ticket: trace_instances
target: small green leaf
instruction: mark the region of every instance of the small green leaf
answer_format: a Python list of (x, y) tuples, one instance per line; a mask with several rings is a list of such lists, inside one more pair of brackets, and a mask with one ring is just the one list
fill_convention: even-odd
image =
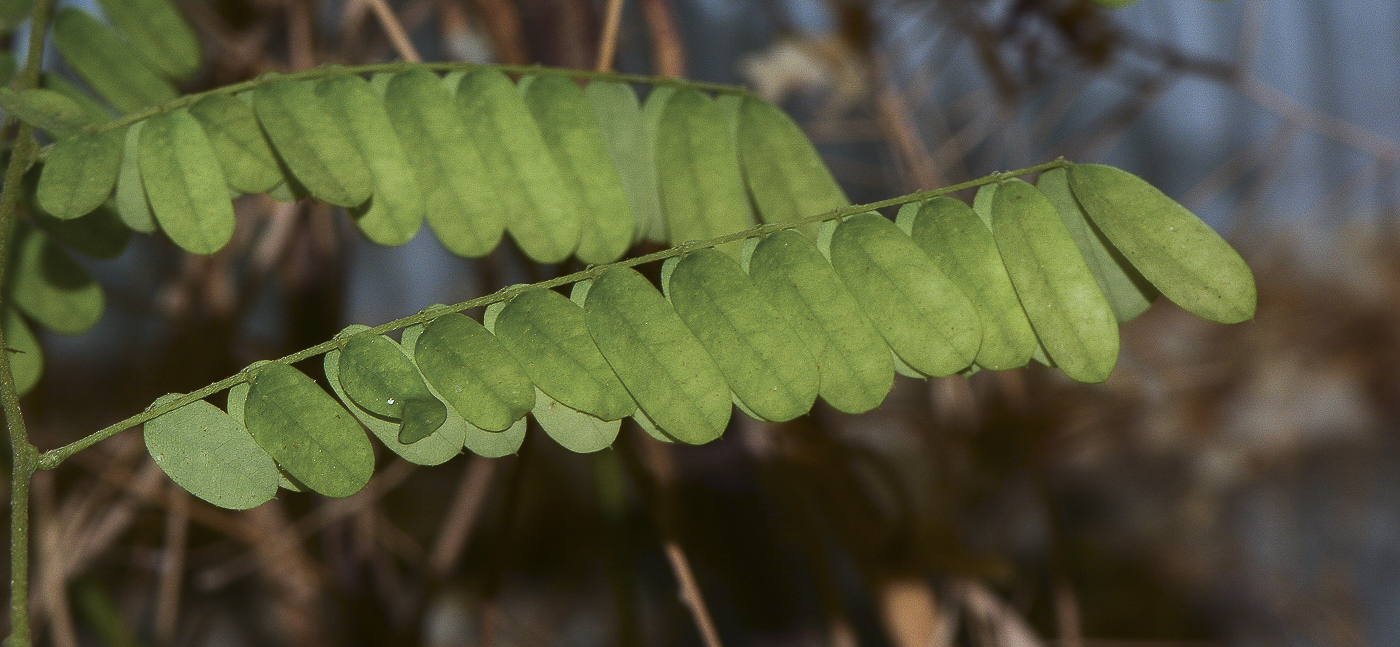
[(786, 320), (775, 310), (734, 259), (715, 249), (701, 249), (678, 260), (667, 261), (675, 267), (669, 273), (667, 296), (682, 320), (713, 358), (735, 396), (755, 418), (770, 421), (786, 421), (805, 414), (811, 409), (819, 389), (819, 375), (816, 362)]
[(193, 31), (170, 0), (97, 0), (103, 12), (117, 30), (122, 33), (146, 62), (166, 76), (175, 79), (185, 79), (198, 70), (201, 60), (199, 41)]
[(1119, 349), (1118, 325), (1113, 313), (1053, 204), (1033, 186), (1017, 178), (1002, 183), (996, 191), (992, 207), (993, 229), (997, 245), (1023, 308), (1049, 358), (1070, 378), (1083, 382), (1101, 382), (1107, 379), (1115, 364)]
[(408, 243), (422, 226), (425, 215), (424, 199), (401, 143), (394, 131), (384, 105), (367, 82), (355, 75), (341, 75), (322, 80), (317, 87), (317, 92), (337, 114), (348, 129), (362, 156), (367, 162), (374, 180), (374, 193), (366, 204), (349, 210), (359, 228), (369, 239), (379, 245), (394, 246)]
[(893, 385), (893, 363), (889, 348), (811, 240), (799, 232), (789, 230), (776, 232), (759, 242), (753, 243), (745, 260), (746, 268), (755, 284), (778, 311), (784, 315), (817, 364), (820, 374), (820, 396), (835, 409), (848, 413), (861, 413), (879, 406)]
[(588, 290), (584, 308), (589, 332), (604, 357), (647, 417), (670, 437), (689, 444), (704, 444), (720, 437), (727, 426), (732, 408), (727, 385), (713, 359), (687, 328), (670, 305), (641, 274), (629, 268), (614, 268), (605, 271)]
[(53, 26), (53, 40), (56, 47), (69, 67), (93, 89), (122, 113), (128, 113), (179, 96), (174, 87), (155, 72), (126, 40), (117, 35), (111, 28), (81, 9), (67, 7), (57, 12)]
[(553, 439), (564, 448), (577, 453), (591, 453), (610, 447), (620, 430), (621, 420), (606, 421), (568, 407), (554, 400), (543, 392), (537, 390), (535, 407), (531, 410), (541, 428)]
[(977, 311), (955, 282), (949, 279), (911, 239), (893, 223), (876, 213), (854, 215), (834, 228), (829, 245), (830, 260), (838, 275), (899, 359), (923, 375), (948, 376), (971, 365), (981, 345), (983, 333)]
[[(256, 507), (275, 497), (278, 484), (278, 472), (272, 458), (255, 442), (246, 429), (223, 411), (204, 400), (198, 400), (153, 419), (144, 425), (144, 440), (150, 454), (158, 466), (178, 485), (203, 500), (226, 509), (243, 510)], [(151, 407), (158, 407), (178, 398), (178, 393), (158, 398)]]
[(336, 117), (337, 112), (328, 101), (315, 92), (311, 83), (278, 80), (258, 87), (253, 93), (253, 107), (259, 121), (278, 154), (296, 179), (317, 198), (335, 206), (354, 207), (368, 200), (374, 188), (374, 178), (345, 123)]
[(534, 79), (523, 92), (525, 101), (539, 126), (544, 142), (558, 167), (562, 179), (570, 188), (581, 217), (580, 239), (575, 255), (584, 263), (601, 264), (617, 260), (631, 247), (635, 222), (628, 196), (598, 124), (598, 120), (582, 89), (571, 79), (559, 76), (542, 76)]
[(572, 198), (572, 194), (545, 144), (539, 127), (516, 88), (499, 69), (479, 68), (463, 76), (457, 92), (458, 105), (472, 138), (486, 163), (487, 179), (495, 188), (499, 200), (506, 213), (506, 228), (522, 251), (534, 261), (542, 263), (557, 263), (568, 257), (579, 245), (583, 218)]
[(425, 326), (422, 334), (416, 339), (414, 357), (424, 377), (465, 418), (474, 425), (488, 431), (496, 432), (506, 430), (525, 415), (534, 406), (534, 388), (529, 378), (514, 357), (480, 324), (462, 314), (450, 313), (438, 317)]
[(923, 203), (907, 205), (901, 209), (897, 222), (945, 275), (954, 280), (977, 308), (983, 331), (983, 339), (975, 361), (977, 365), (993, 370), (1005, 370), (1024, 366), (1030, 359), (1038, 343), (1033, 330), (1021, 306), (990, 231), (967, 204), (954, 198), (940, 197)]
[(495, 190), (488, 180), (488, 171), (476, 144), (471, 138), (450, 91), (434, 73), (423, 69), (415, 69), (391, 77), (376, 76), (385, 86), (385, 106), (423, 196), (428, 224), (451, 253), (470, 258), (484, 256), (496, 247), (504, 233), (505, 217)]
[(243, 414), (247, 429), (257, 443), (298, 483), (326, 496), (345, 497), (358, 492), (370, 479), (374, 466), (373, 450), (364, 432), (354, 418), (311, 379), (290, 366), (273, 362), (256, 369), (252, 374)]
[(1069, 183), (1075, 197), (1091, 220), (1134, 267), (1164, 295), (1185, 309), (1206, 319), (1223, 323), (1237, 323), (1253, 318), (1256, 304), (1256, 289), (1252, 272), (1236, 251), (1199, 218), (1147, 182), (1125, 171), (1107, 166), (1086, 164), (1070, 166)]
[[(411, 463), (419, 465), (436, 465), (444, 463), (460, 454), (469, 429), (483, 434), (470, 425), (450, 407), (445, 407), (446, 419), (431, 435), (410, 444), (400, 442), (401, 423), (388, 421), (369, 412), (355, 404), (346, 394), (339, 378), (341, 350), (331, 350), (324, 357), (325, 374), (332, 390), (349, 411), (389, 449)], [(412, 358), (408, 349), (396, 344), (394, 350), (411, 362)], [(368, 328), (356, 325), (346, 329), (340, 334), (355, 333)]]
[[(654, 243), (663, 244), (669, 240), (666, 217), (660, 194), (660, 180), (658, 172), (657, 141), (662, 117), (669, 99), (675, 92), (675, 88), (670, 86), (652, 86), (642, 107), (642, 145), (648, 150), (644, 154), (655, 182), (656, 198), (655, 211), (638, 213), (639, 239), (644, 239)], [(645, 220), (640, 219), (645, 216)]]
[(503, 345), (520, 363), (527, 375), (539, 389), (565, 406), (604, 420), (617, 420), (631, 415), (636, 409), (635, 403), (599, 351), (588, 331), (583, 309), (556, 292), (542, 289), (529, 289), (515, 296), (495, 317), (492, 331)]
[(1035, 185), (1055, 206), (1117, 318), (1120, 323), (1132, 320), (1148, 309), (1159, 293), (1127, 260), (1088, 219), (1069, 188), (1067, 171), (1061, 167), (1042, 173)]
[[(486, 431), (465, 421), (456, 409), (448, 404), (449, 418), (444, 427), (454, 425), (460, 419), (463, 430), (463, 440), (460, 446), (475, 454), (488, 458), (497, 458), (515, 454), (523, 444), (528, 425), (526, 418), (522, 417), (504, 431), (498, 432)], [(423, 325), (414, 325), (403, 330), (401, 347), (411, 355), (423, 330)], [(439, 400), (448, 401), (430, 383), (429, 388)]]
[[(654, 142), (648, 137), (648, 131), (636, 93), (627, 84), (594, 80), (585, 88), (584, 93), (591, 104), (608, 151), (618, 172), (634, 217), (633, 242), (641, 241), (652, 221), (660, 221), (664, 225), (657, 183)], [(657, 242), (663, 242), (665, 238), (663, 234)]]
[(231, 239), (236, 221), (226, 183), (213, 148), (200, 124), (183, 109), (157, 115), (147, 120), (140, 134), (140, 173), (148, 200), (159, 225), (175, 244), (192, 253), (211, 254), (220, 249)]
[(190, 114), (195, 117), (203, 128), (215, 152), (230, 187), (243, 193), (260, 193), (269, 191), (285, 178), (249, 102), (224, 94), (212, 94), (204, 97), (189, 108)]
[[(669, 97), (658, 125), (656, 148), (658, 181), (671, 245), (716, 237), (744, 230), (754, 225), (730, 131), (724, 115), (712, 99), (697, 90), (683, 89)], [(740, 243), (725, 244), (719, 248), (737, 259)]]
[(155, 233), (157, 227), (140, 174), (140, 134), (145, 125), (145, 121), (139, 121), (127, 127), (115, 193), (115, 206), (121, 221), (132, 230), (147, 233)]
[(746, 183), (764, 223), (788, 222), (850, 205), (849, 201), (807, 137), (785, 112), (765, 101), (754, 97), (745, 97), (739, 115), (739, 142), (738, 151)]
[(432, 434), (447, 420), (446, 406), (431, 395), (417, 368), (391, 339), (380, 335), (354, 337), (341, 351), (338, 361), (338, 382), (354, 404), (377, 416), (402, 422), (397, 441), (404, 444), (412, 444)]
[(59, 334), (76, 335), (89, 329), (97, 323), (105, 306), (102, 288), (58, 245), (41, 232), (27, 226), (17, 226), (15, 233), (9, 289), (13, 304), (40, 325)]
[(0, 107), (9, 115), (46, 131), (58, 139), (66, 139), (79, 134), (82, 129), (91, 123), (82, 106), (62, 93), (45, 89), (33, 89), (17, 91), (7, 87), (0, 87)]
[(121, 161), (121, 135), (104, 133), (81, 135), (56, 143), (45, 163), (36, 190), (37, 203), (48, 213), (59, 219), (73, 219), (90, 213), (107, 199), (116, 183)]
[(19, 313), (14, 308), (4, 307), (2, 322), (6, 348), (2, 349), (9, 354), (10, 366), (18, 394), (22, 396), (27, 393), (37, 384), (43, 373), (44, 357), (38, 339)]

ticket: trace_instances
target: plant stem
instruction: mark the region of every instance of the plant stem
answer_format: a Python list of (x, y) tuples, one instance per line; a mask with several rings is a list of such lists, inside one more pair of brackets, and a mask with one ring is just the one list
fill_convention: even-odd
[[(524, 289), (549, 289), (596, 278), (608, 269), (634, 266), (684, 255), (693, 251), (861, 213), (925, 200), (955, 192), (997, 182), (1006, 178), (1036, 173), (1067, 166), (1068, 162), (1062, 158), (1035, 166), (999, 173), (953, 185), (871, 203), (850, 206), (787, 222), (765, 224), (746, 230), (702, 241), (691, 241), (655, 253), (588, 268), (584, 270), (533, 284), (508, 286), (488, 295), (449, 306), (431, 307), (415, 314), (318, 344), (273, 361), (291, 364), (343, 347), (351, 340), (362, 336), (379, 335), (415, 325), (424, 324), (444, 315), (505, 301)], [(249, 367), (234, 375), (129, 417), (64, 446), (46, 451), (39, 455), (38, 470), (52, 469), (74, 454), (121, 432), (248, 380), (257, 367)]]
[[(28, 647), (31, 643), (29, 620), (29, 490), (38, 462), (38, 450), (29, 440), (19, 403), (19, 396), (13, 377), (7, 347), (0, 330), (0, 396), (6, 421), (12, 457), (11, 514), (11, 545), (10, 634), (3, 643), (9, 647)], [(17, 139), (5, 173), (3, 191), (0, 195), (0, 285), (4, 285), (16, 208), (24, 174), (30, 166), (36, 151), (33, 126), (21, 123), (16, 135)], [(13, 85), (20, 90), (38, 87), (45, 37), (52, 10), (52, 0), (37, 0), (32, 11), (26, 63)], [(5, 305), (0, 295), (0, 305)]]

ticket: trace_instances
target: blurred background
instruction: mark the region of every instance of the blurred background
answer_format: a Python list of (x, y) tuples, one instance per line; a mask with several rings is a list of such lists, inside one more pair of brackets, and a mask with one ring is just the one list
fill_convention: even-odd
[[(534, 432), (518, 456), (494, 460), (463, 456), (439, 468), (415, 468), (382, 452), (376, 477), (362, 494), (336, 501), (292, 493), (243, 514), (215, 509), (173, 487), (148, 457), (137, 430), (115, 437), (35, 479), (35, 610), (43, 645), (706, 645), (706, 639), (677, 584), (685, 561), (723, 645), (1061, 647), (1354, 646), (1400, 644), (1400, 293), (1396, 163), (1400, 153), (1400, 5), (1388, 0), (1143, 0), (1115, 10), (1084, 0), (631, 0), (622, 3), (616, 70), (746, 85), (792, 112), (856, 203), (877, 200), (1061, 157), (1114, 164), (1147, 178), (1224, 233), (1253, 266), (1261, 288), (1257, 320), (1232, 327), (1203, 322), (1164, 302), (1125, 326), (1121, 364), (1106, 385), (1080, 386), (1042, 368), (926, 381), (901, 378), (881, 410), (849, 417), (819, 405), (809, 417), (778, 425), (737, 417), (723, 440), (700, 448), (662, 447), (627, 427), (612, 451), (575, 456)], [(162, 239), (136, 236), (117, 260), (84, 262), (107, 290), (108, 309), (97, 329), (78, 337), (44, 336), (47, 376), (24, 402), (36, 445), (53, 448), (142, 409), (161, 393), (196, 389), (250, 364), (325, 341), (347, 323), (379, 324), (437, 302), (455, 302), (577, 269), (530, 265), (508, 243), (486, 259), (459, 260), (424, 233), (402, 248), (376, 248), (326, 205), (241, 198), (234, 243), (211, 258), (183, 255)], [(400, 57), (385, 28), (398, 21), (422, 58), (595, 68), (609, 2), (589, 0), (191, 0), (177, 3), (202, 38), (206, 66), (182, 91), (198, 91), (275, 71)]]

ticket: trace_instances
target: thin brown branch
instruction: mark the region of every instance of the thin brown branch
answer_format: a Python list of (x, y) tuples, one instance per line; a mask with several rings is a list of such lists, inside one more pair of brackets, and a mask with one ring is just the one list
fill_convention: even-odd
[(185, 563), (187, 537), (190, 517), (191, 496), (182, 488), (173, 484), (168, 487), (166, 523), (164, 538), (164, 550), (161, 561), (156, 602), (153, 643), (158, 647), (165, 647), (174, 644)]
[(409, 38), (402, 24), (389, 6), (385, 0), (363, 0), (368, 3), (399, 57), (404, 60), (415, 63), (423, 62), (421, 57)]
[(722, 644), (685, 553), (676, 540), (669, 540), (664, 545), (664, 550), (673, 572), (677, 579), (681, 594), (681, 599), (690, 611), (706, 647), (721, 647)]
[(440, 529), (432, 547), (428, 561), (428, 572), (433, 577), (444, 578), (454, 569), (469, 540), (482, 511), (493, 479), (497, 471), (498, 461), (477, 456), (472, 459), (465, 468), (446, 514), (444, 524)]
[(652, 46), (653, 74), (661, 77), (680, 78), (686, 76), (685, 56), (683, 44), (673, 11), (668, 0), (641, 0), (640, 6), (651, 37)]
[(620, 29), (620, 25), (624, 0), (608, 0), (606, 11), (603, 31), (601, 36), (596, 67), (597, 71), (611, 71), (615, 59)]

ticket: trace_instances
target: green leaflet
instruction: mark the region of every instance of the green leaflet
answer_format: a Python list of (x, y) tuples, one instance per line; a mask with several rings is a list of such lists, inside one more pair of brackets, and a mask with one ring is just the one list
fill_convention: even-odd
[(355, 337), (346, 344), (337, 360), (338, 370), (337, 379), (344, 392), (355, 405), (377, 416), (401, 422), (397, 438), (399, 443), (412, 444), (430, 436), (442, 426), (447, 418), (447, 406), (432, 395), (414, 363), (402, 352), (394, 341), (381, 335)]
[[(247, 430), (226, 413), (207, 401), (197, 400), (145, 423), (143, 435), (147, 449), (158, 466), (178, 485), (203, 500), (226, 509), (243, 510), (256, 507), (275, 497), (278, 484), (278, 471), (272, 459), (253, 439)], [(150, 407), (158, 407), (178, 398), (179, 394), (169, 394), (157, 399)]]
[(842, 284), (832, 267), (808, 238), (799, 232), (789, 230), (778, 232), (746, 246), (746, 269), (755, 284), (778, 312), (782, 313), (816, 362), (820, 373), (820, 396), (836, 409), (848, 413), (861, 413), (879, 406), (893, 385), (893, 364), (889, 348)]
[[(653, 221), (664, 223), (656, 174), (654, 141), (647, 134), (655, 129), (648, 129), (635, 92), (626, 84), (594, 80), (585, 88), (584, 93), (592, 107), (608, 151), (617, 169), (634, 217), (633, 243), (644, 239)], [(657, 242), (666, 240), (663, 234)]]
[[(449, 419), (447, 425), (452, 425), (459, 419), (463, 428), (463, 439), (462, 446), (473, 453), (488, 458), (496, 458), (517, 453), (523, 442), (528, 426), (526, 417), (522, 417), (504, 431), (496, 432), (484, 430), (466, 421), (451, 404), (430, 382), (428, 385), (431, 392), (441, 400), (448, 402)], [(414, 325), (403, 330), (401, 346), (413, 358), (413, 352), (424, 329), (423, 325)]]
[(1196, 216), (1147, 182), (1125, 171), (1108, 166), (1085, 164), (1070, 166), (1069, 183), (1075, 197), (1094, 224), (1137, 270), (1163, 294), (1185, 309), (1206, 319), (1222, 323), (1238, 323), (1253, 318), (1256, 304), (1256, 288), (1251, 270), (1235, 250)]
[(374, 180), (373, 195), (366, 204), (349, 210), (359, 228), (369, 239), (379, 245), (394, 246), (408, 243), (421, 227), (425, 216), (425, 206), (421, 190), (412, 171), (402, 145), (395, 133), (384, 105), (367, 82), (355, 75), (339, 75), (318, 82), (317, 92), (338, 115), (349, 131), (363, 158), (367, 163)]
[(4, 307), (0, 318), (6, 345), (5, 352), (9, 353), (10, 366), (15, 383), (17, 393), (22, 396), (30, 391), (42, 377), (44, 360), (42, 349), (36, 336), (18, 312), (14, 308)]
[(675, 88), (670, 86), (652, 86), (649, 91), (642, 109), (643, 145), (648, 151), (644, 154), (652, 167), (650, 171), (656, 184), (656, 197), (655, 210), (648, 214), (645, 221), (639, 219), (639, 237), (654, 243), (665, 244), (669, 238), (666, 217), (660, 194), (660, 180), (657, 169), (657, 139), (663, 114), (670, 97), (675, 94)]
[(253, 91), (253, 107), (259, 121), (278, 154), (297, 181), (319, 199), (336, 206), (355, 207), (368, 200), (374, 188), (374, 178), (345, 123), (335, 117), (337, 112), (327, 100), (317, 94), (310, 83), (279, 80), (259, 87)]
[(593, 109), (581, 88), (571, 79), (559, 76), (536, 77), (522, 90), (525, 103), (531, 111), (563, 180), (572, 190), (581, 220), (580, 238), (575, 254), (581, 261), (591, 264), (609, 263), (623, 256), (632, 245), (635, 223), (631, 205)]
[(254, 439), (297, 483), (325, 496), (346, 497), (358, 492), (370, 479), (374, 466), (374, 454), (367, 437), (353, 417), (311, 379), (290, 366), (271, 362), (253, 371), (243, 411), (243, 422)]
[(465, 315), (453, 313), (440, 316), (425, 326), (421, 335), (416, 339), (414, 357), (424, 377), (470, 423), (487, 431), (499, 432), (508, 429), (534, 406), (534, 390), (529, 378), (516, 360), (485, 328)]
[(745, 97), (739, 112), (739, 156), (746, 184), (764, 223), (787, 222), (851, 205), (849, 201), (818, 154), (810, 140), (790, 117), (776, 106), (755, 97)]
[(31, 210), (30, 215), (35, 224), (55, 239), (90, 257), (108, 259), (119, 257), (130, 237), (130, 230), (122, 224), (114, 208), (108, 202), (87, 215), (71, 220), (58, 220), (39, 209)]
[(103, 12), (116, 29), (124, 35), (146, 63), (171, 79), (185, 79), (197, 71), (201, 62), (199, 42), (191, 28), (169, 0), (97, 0)]
[[(235, 424), (246, 430), (244, 411), (250, 388), (249, 383), (243, 382), (230, 387), (227, 393), (226, 411), (229, 417)], [(276, 466), (278, 482), (278, 486), (294, 492), (304, 492), (307, 488), (294, 482), (281, 466)], [(272, 363), (268, 361), (255, 361), (248, 370)]]
[(681, 319), (710, 354), (744, 409), (759, 420), (786, 421), (804, 415), (811, 409), (819, 389), (819, 375), (816, 362), (785, 319), (775, 310), (734, 259), (715, 249), (701, 249), (684, 257), (668, 261), (669, 274), (663, 269), (663, 284), (668, 286), (667, 295)]
[(989, 232), (993, 229), (992, 220), (992, 208), (998, 184), (993, 183), (984, 185), (978, 189), (974, 197), (973, 206), (974, 211), (983, 222)]
[(44, 89), (33, 89), (17, 91), (7, 87), (0, 87), (0, 107), (8, 114), (24, 122), (45, 130), (59, 140), (77, 135), (90, 121), (83, 107), (62, 93)]
[(37, 203), (48, 213), (59, 219), (72, 219), (88, 214), (106, 200), (116, 183), (121, 160), (121, 143), (120, 134), (103, 133), (81, 135), (57, 142), (44, 165), (36, 191)]
[(8, 285), (13, 303), (19, 310), (44, 327), (59, 334), (74, 335), (84, 332), (96, 324), (101, 316), (105, 303), (102, 288), (58, 245), (41, 232), (25, 225), (18, 225), (14, 234), (14, 249)]
[(1070, 378), (1083, 382), (1101, 382), (1107, 379), (1115, 364), (1119, 349), (1118, 325), (1113, 313), (1073, 240), (1050, 201), (1033, 186), (1017, 178), (1002, 183), (996, 191), (992, 209), (995, 240), (1021, 304), (1049, 358)]
[[(411, 444), (399, 442), (401, 423), (389, 421), (376, 416), (355, 404), (346, 394), (339, 378), (341, 350), (332, 350), (325, 355), (324, 368), (327, 380), (333, 391), (350, 412), (388, 448), (410, 463), (421, 465), (436, 465), (444, 463), (461, 453), (462, 447), (469, 430), (480, 434), (485, 433), (472, 427), (450, 407), (445, 408), (446, 418), (442, 425), (430, 435)], [(396, 344), (394, 350), (411, 362), (411, 356), (406, 348)], [(342, 334), (358, 332), (368, 327), (356, 325), (347, 328)]]
[(185, 250), (198, 254), (211, 254), (220, 249), (231, 239), (235, 223), (234, 213), (225, 180), (213, 148), (199, 123), (182, 109), (157, 115), (147, 120), (140, 133), (140, 175), (155, 219), (173, 242)]
[(189, 113), (198, 120), (213, 147), (230, 187), (244, 193), (266, 193), (283, 180), (283, 174), (269, 144), (260, 127), (253, 109), (247, 101), (224, 94), (212, 94), (204, 97), (189, 108)]
[[(699, 91), (684, 89), (674, 93), (667, 100), (657, 127), (656, 148), (658, 182), (671, 245), (730, 234), (753, 226), (748, 200), (739, 171), (731, 134), (724, 115), (714, 101)], [(719, 248), (737, 259), (741, 243), (725, 244)]]
[(497, 246), (504, 231), (505, 217), (495, 190), (488, 180), (488, 171), (476, 144), (471, 138), (450, 92), (436, 75), (428, 70), (416, 69), (391, 77), (375, 76), (385, 84), (385, 106), (423, 196), (428, 224), (446, 247), (455, 254), (466, 257), (482, 257)]
[[(613, 372), (590, 336), (583, 309), (558, 293), (542, 289), (529, 289), (518, 294), (495, 315), (491, 330), (504, 347), (516, 358), (536, 387), (564, 406), (603, 420), (617, 420), (631, 415), (636, 409), (636, 404)], [(487, 319), (494, 313), (488, 312)]]
[(1106, 238), (1088, 219), (1069, 188), (1067, 171), (1061, 168), (1043, 172), (1035, 185), (1053, 203), (1120, 323), (1130, 321), (1148, 309), (1159, 293)]
[(924, 203), (906, 205), (900, 210), (897, 223), (932, 260), (943, 273), (954, 281), (971, 300), (978, 311), (983, 331), (982, 343), (975, 360), (977, 365), (993, 370), (1005, 370), (1025, 366), (1038, 344), (1035, 334), (1021, 306), (990, 231), (967, 204), (954, 198), (938, 197)]
[(125, 140), (122, 151), (122, 159), (118, 174), (115, 196), (115, 207), (122, 223), (132, 230), (144, 233), (155, 233), (157, 227), (140, 174), (140, 134), (146, 122), (141, 121), (133, 124), (126, 129)]
[(129, 43), (96, 18), (80, 9), (68, 7), (57, 12), (53, 25), (54, 44), (70, 68), (94, 90), (122, 113), (128, 113), (179, 96), (175, 88), (159, 76), (147, 65)]
[(647, 417), (669, 437), (690, 444), (703, 444), (719, 438), (727, 426), (732, 408), (727, 385), (713, 359), (682, 322), (672, 307), (641, 274), (628, 268), (614, 268), (606, 271), (588, 288), (584, 309), (589, 332), (604, 357)]
[(554, 400), (542, 391), (537, 390), (536, 403), (532, 411), (538, 424), (548, 435), (564, 448), (577, 453), (591, 453), (610, 447), (615, 439), (621, 427), (621, 420), (606, 421), (568, 407)]
[(914, 370), (924, 375), (945, 376), (958, 372), (970, 365), (978, 354), (983, 335), (977, 311), (955, 282), (949, 279), (911, 239), (893, 223), (876, 213), (866, 213), (853, 216), (834, 227), (829, 244), (829, 254), (832, 266), (898, 358)]
[(522, 251), (534, 261), (542, 263), (558, 263), (573, 253), (580, 241), (582, 219), (569, 188), (546, 146), (539, 128), (516, 88), (504, 74), (495, 68), (478, 68), (463, 77), (457, 91), (457, 103), (468, 128), (469, 136), (476, 144), (486, 163), (487, 179), (496, 189), (497, 196), (506, 213), (506, 228)]

